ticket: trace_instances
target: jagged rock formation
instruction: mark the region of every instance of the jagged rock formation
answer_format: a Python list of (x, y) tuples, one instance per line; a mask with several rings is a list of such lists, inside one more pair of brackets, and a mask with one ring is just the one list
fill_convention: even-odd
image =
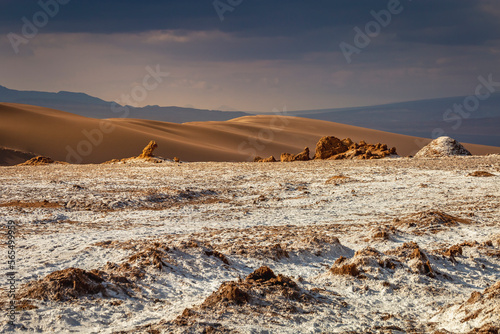
[(143, 150), (141, 154), (141, 155), (138, 156), (138, 158), (149, 158), (154, 157), (153, 152), (158, 146), (156, 142), (153, 140), (149, 142), (149, 143)]
[(265, 158), (265, 159), (258, 156), (256, 158), (255, 156), (254, 162), (276, 162), (276, 158), (275, 160), (274, 156), (269, 156), (271, 157)]
[(349, 138), (341, 140), (332, 136), (321, 137), (316, 146), (315, 159), (329, 159), (333, 160), (344, 159), (379, 159), (391, 155), (397, 154), (395, 147), (389, 149), (387, 145), (379, 143), (375, 144), (368, 144), (364, 141), (360, 141), (359, 144), (355, 143)]
[(281, 156), (281, 162), (303, 161), (309, 161), (310, 159), (310, 151), (308, 147), (304, 147), (306, 148), (301, 152), (295, 155), (287, 153), (282, 153)]
[(113, 159), (109, 161), (105, 162), (106, 164), (111, 163), (126, 163), (143, 162), (160, 163), (173, 161), (177, 162), (181, 161), (177, 158), (174, 158), (174, 160), (168, 160), (161, 157), (158, 157), (153, 154), (154, 150), (158, 147), (157, 143), (153, 140), (151, 140), (146, 147), (145, 147), (140, 155), (136, 157), (127, 158), (123, 159)]
[(348, 144), (347, 140), (345, 143), (339, 139), (333, 136), (325, 136), (320, 139), (316, 145), (316, 149), (314, 159), (327, 159), (333, 156), (347, 151), (352, 142)]

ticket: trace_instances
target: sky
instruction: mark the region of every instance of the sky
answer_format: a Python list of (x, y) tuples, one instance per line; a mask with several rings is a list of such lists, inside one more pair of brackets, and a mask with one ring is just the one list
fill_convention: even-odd
[(0, 0), (0, 85), (19, 90), (62, 91), (82, 92), (110, 101), (140, 106), (151, 105), (192, 107), (210, 109), (270, 112), (275, 109), (300, 110), (361, 106), (430, 98), (472, 95), (478, 82), (478, 76), (492, 75), (500, 81), (500, 0), (328, 0), (305, 1), (295, 0), (186, 0), (182, 1), (82, 0)]

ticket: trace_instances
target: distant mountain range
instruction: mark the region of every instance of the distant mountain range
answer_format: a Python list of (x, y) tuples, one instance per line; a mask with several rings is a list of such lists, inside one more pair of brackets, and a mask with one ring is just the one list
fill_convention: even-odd
[(335, 122), (413, 136), (428, 138), (434, 138), (444, 134), (462, 142), (466, 142), (485, 145), (500, 146), (500, 93), (493, 93), (488, 99), (480, 101), (478, 109), (469, 113), (464, 107), (461, 113), (448, 111), (454, 109), (455, 104), (461, 105), (466, 97), (455, 97), (421, 100), (364, 107), (316, 110), (309, 110), (288, 112), (288, 115)]
[[(446, 111), (455, 105), (463, 103), (465, 97), (456, 97), (422, 100), (363, 107), (313, 110), (289, 111), (281, 115), (294, 116), (340, 123), (413, 136), (431, 138), (441, 135), (448, 135), (462, 142), (466, 142), (485, 145), (500, 146), (500, 93), (494, 93), (488, 98), (481, 101), (477, 110), (469, 113), (465, 110), (462, 114)], [(20, 103), (34, 105), (56, 109), (92, 118), (115, 118), (124, 117), (180, 123), (199, 121), (223, 121), (244, 116), (270, 113), (260, 113), (230, 112), (215, 110), (203, 110), (191, 108), (150, 106), (139, 108), (127, 107), (128, 113), (114, 103), (105, 101), (85, 94), (61, 91), (57, 93), (30, 91), (19, 91), (0, 86), (0, 102)]]
[(62, 91), (57, 93), (33, 91), (24, 91), (12, 90), (0, 85), (0, 102), (27, 104), (60, 110), (87, 117), (102, 119), (111, 118), (121, 118), (121, 117), (163, 121), (175, 123), (182, 123), (196, 121), (222, 121), (250, 115), (242, 112), (229, 112), (214, 110), (204, 110), (192, 108), (149, 106), (139, 108), (128, 106), (126, 108), (113, 102), (109, 102), (83, 93), (78, 93)]

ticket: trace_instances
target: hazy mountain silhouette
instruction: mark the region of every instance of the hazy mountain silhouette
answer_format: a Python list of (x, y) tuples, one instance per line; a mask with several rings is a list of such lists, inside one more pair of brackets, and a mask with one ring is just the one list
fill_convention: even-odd
[(0, 102), (27, 104), (60, 110), (87, 117), (102, 119), (109, 118), (119, 118), (121, 117), (163, 121), (167, 122), (180, 123), (195, 121), (223, 121), (248, 115), (247, 113), (239, 112), (226, 112), (215, 110), (205, 110), (192, 108), (149, 106), (136, 108), (130, 106), (124, 107), (112, 102), (105, 101), (101, 99), (82, 93), (76, 93), (63, 91), (56, 93), (33, 91), (24, 91), (12, 90), (0, 85)]
[(441, 131), (435, 129), (441, 129), (445, 132), (441, 135), (448, 135), (460, 141), (486, 145), (500, 146), (500, 93), (495, 93), (485, 100), (481, 101), (476, 111), (468, 112), (464, 107), (463, 111), (470, 116), (466, 118), (455, 112), (451, 113), (447, 112), (448, 108), (453, 110), (455, 104), (462, 104), (465, 97), (457, 97), (421, 100), (364, 107), (316, 110), (294, 111), (288, 112), (287, 115), (291, 115), (308, 118), (335, 122), (420, 137), (429, 138), (440, 136)]

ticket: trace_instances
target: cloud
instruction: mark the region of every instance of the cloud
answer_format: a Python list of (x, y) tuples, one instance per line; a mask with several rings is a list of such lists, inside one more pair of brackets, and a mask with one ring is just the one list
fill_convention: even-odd
[[(500, 6), (497, 1), (443, 0), (401, 0), (403, 11), (391, 20), (361, 53), (354, 55), (352, 64), (347, 64), (339, 48), (339, 42), (353, 43), (355, 26), (362, 28), (374, 19), (371, 12), (386, 9), (390, 0), (331, 1), (323, 0), (308, 2), (300, 0), (279, 1), (245, 0), (231, 12), (227, 12), (224, 21), (220, 21), (211, 1), (120, 1), (72, 0), (66, 5), (61, 5), (58, 13), (28, 44), (20, 46), (21, 52), (14, 55), (6, 37), (0, 39), (1, 84), (16, 89), (63, 90), (81, 91), (109, 100), (116, 99), (143, 78), (145, 65), (161, 64), (172, 75), (159, 90), (151, 93), (143, 104), (176, 105), (192, 104), (204, 108), (216, 108), (221, 105), (229, 105), (237, 109), (267, 111), (287, 105), (289, 110), (351, 106), (440, 96), (468, 94), (477, 76), (495, 72), (500, 52)], [(35, 0), (3, 0), (0, 9), (0, 31), (4, 37), (7, 32), (21, 33), (22, 17), (30, 18), (41, 9)]]

